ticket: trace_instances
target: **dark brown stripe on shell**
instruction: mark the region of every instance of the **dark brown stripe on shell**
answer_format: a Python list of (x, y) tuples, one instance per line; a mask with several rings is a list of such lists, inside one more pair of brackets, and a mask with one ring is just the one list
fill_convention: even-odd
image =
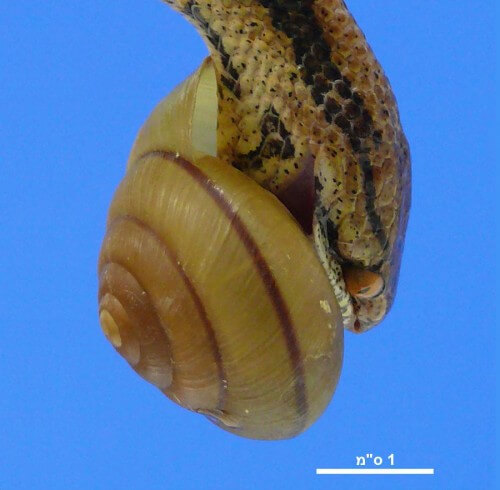
[[(220, 351), (214, 329), (203, 304), (192, 282), (185, 272), (176, 254), (161, 237), (150, 227), (144, 222), (133, 216), (125, 215), (114, 218), (107, 227), (108, 231), (119, 222), (126, 221), (132, 222), (154, 238), (176, 269), (183, 281), (194, 303), (204, 327), (210, 343), (210, 348), (217, 367), (217, 372), (219, 384), (219, 395), (216, 410), (223, 411), (225, 403), (226, 393), (225, 383), (226, 378), (222, 356)], [(134, 275), (134, 278), (145, 292), (147, 290)], [(173, 379), (175, 379), (175, 364), (172, 365), (173, 375)], [(123, 268), (128, 269), (122, 264), (118, 264)], [(212, 408), (210, 407), (198, 407), (201, 408)]]
[(305, 425), (305, 421), (308, 411), (308, 405), (305, 382), (305, 373), (298, 341), (289, 311), (271, 270), (259, 247), (251, 235), (248, 229), (222, 193), (208, 176), (194, 164), (170, 151), (157, 150), (149, 152), (141, 156), (138, 161), (151, 157), (158, 157), (173, 163), (190, 175), (213, 200), (229, 220), (231, 226), (237, 234), (252, 260), (260, 276), (269, 298), (276, 312), (287, 348), (295, 379), (294, 385), (296, 409), (300, 419), (301, 426), (296, 429), (298, 433)]

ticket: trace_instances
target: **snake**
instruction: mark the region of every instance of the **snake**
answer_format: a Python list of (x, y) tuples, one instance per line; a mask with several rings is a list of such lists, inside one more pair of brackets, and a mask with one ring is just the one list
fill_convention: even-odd
[(411, 200), (411, 170), (409, 145), (402, 128), (397, 104), (387, 77), (343, 0), (163, 0), (193, 24), (206, 42), (215, 69), (218, 95), (217, 138), (217, 155), (224, 162), (236, 168), (278, 197), (296, 219), (313, 243), (339, 303), (344, 326), (355, 332), (363, 332), (380, 323), (391, 307), (396, 291)]

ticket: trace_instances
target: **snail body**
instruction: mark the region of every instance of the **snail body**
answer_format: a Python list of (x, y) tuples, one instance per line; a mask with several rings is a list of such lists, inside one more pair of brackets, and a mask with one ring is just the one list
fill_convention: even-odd
[(206, 40), (211, 55), (198, 70), (158, 105), (141, 129), (131, 151), (126, 174), (113, 199), (99, 261), (99, 319), (106, 337), (137, 373), (183, 407), (200, 414), (227, 431), (254, 439), (285, 439), (301, 433), (317, 419), (329, 403), (339, 378), (343, 355), (343, 326), (359, 333), (379, 323), (388, 310), (394, 296), (409, 205), (409, 154), (390, 87), (342, 0), (212, 0), (166, 0), (196, 26)]

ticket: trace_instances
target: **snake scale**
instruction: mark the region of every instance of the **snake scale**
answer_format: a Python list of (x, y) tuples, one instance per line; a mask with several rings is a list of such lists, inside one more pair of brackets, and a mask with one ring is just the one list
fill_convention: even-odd
[(287, 207), (314, 242), (318, 254), (327, 273), (342, 311), (344, 326), (356, 332), (362, 332), (379, 323), (389, 310), (395, 294), (410, 204), (410, 157), (408, 144), (401, 127), (397, 105), (387, 78), (343, 0), (164, 0), (195, 25), (207, 43), (216, 71), (219, 102), (217, 150), (219, 158), (243, 172), (276, 195)]

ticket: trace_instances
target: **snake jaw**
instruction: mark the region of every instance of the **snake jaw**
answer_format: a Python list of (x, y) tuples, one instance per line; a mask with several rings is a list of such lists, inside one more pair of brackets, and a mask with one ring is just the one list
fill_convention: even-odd
[(322, 231), (322, 229), (316, 215), (313, 217), (313, 235), (315, 248), (332, 287), (341, 311), (343, 324), (346, 329), (355, 330), (356, 317), (354, 308), (353, 301), (347, 289), (343, 276), (342, 268), (331, 253), (328, 253), (328, 242)]

